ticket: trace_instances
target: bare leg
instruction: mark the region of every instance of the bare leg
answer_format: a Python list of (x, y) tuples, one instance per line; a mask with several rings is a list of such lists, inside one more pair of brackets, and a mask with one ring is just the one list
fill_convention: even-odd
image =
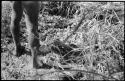
[(20, 43), (20, 38), (19, 40), (20, 36), (20, 32), (19, 34), (20, 30), (20, 28), (19, 24), (21, 20), (23, 12), (22, 5), (20, 1), (13, 1), (12, 4), (12, 10), (11, 23), (10, 29), (12, 34), (15, 46), (16, 53), (16, 57), (17, 55), (18, 57), (22, 55), (23, 50)]
[(39, 8), (39, 4), (38, 3), (34, 1), (34, 3), (26, 4), (22, 5), (24, 6), (25, 13), (26, 25), (28, 29), (28, 33), (29, 35), (28, 39), (31, 51), (33, 59), (33, 68), (39, 68), (40, 65), (38, 60), (38, 56), (40, 52), (39, 51), (40, 44), (39, 41), (39, 36), (37, 32), (38, 28), (38, 20)]

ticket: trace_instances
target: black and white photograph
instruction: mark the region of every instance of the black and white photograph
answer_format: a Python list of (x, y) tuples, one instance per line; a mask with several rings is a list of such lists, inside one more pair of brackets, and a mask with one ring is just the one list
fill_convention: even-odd
[(124, 23), (125, 11), (124, 7), (125, 3), (124, 0), (111, 0), (107, 1), (95, 0), (49, 0), (29, 1), (9, 1), (1, 1), (1, 80), (107, 80), (113, 80), (111, 81), (118, 80), (124, 80)]

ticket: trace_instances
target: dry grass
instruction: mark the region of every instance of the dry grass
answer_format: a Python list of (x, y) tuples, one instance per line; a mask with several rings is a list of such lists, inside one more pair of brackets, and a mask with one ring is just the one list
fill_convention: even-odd
[[(74, 2), (75, 6), (79, 7), (78, 11), (79, 13), (74, 14), (74, 17), (70, 19), (68, 18), (63, 18), (60, 16), (55, 16), (45, 15), (44, 17), (40, 13), (39, 27), (41, 31), (40, 33), (40, 37), (41, 45), (48, 45), (52, 43), (54, 39), (59, 39), (62, 41), (69, 35), (74, 28), (79, 22), (79, 21), (83, 15), (83, 13), (87, 13), (85, 16), (85, 18), (75, 34), (70, 37), (66, 43), (67, 44), (74, 44), (78, 47), (76, 48), (75, 48), (64, 55), (59, 54), (55, 53), (52, 52), (43, 57), (40, 57), (40, 59), (44, 60), (44, 64), (45, 63), (52, 67), (48, 69), (40, 69), (38, 70), (30, 68), (32, 65), (30, 62), (31, 58), (32, 57), (28, 55), (24, 55), (19, 58), (13, 56), (13, 50), (14, 46), (12, 42), (8, 28), (9, 28), (10, 22), (11, 9), (9, 3), (3, 3), (2, 6), (2, 24), (1, 31), (2, 29), (1, 37), (2, 35), (1, 42), (1, 46), (2, 50), (1, 55), (1, 79), (4, 80), (124, 80), (124, 26), (124, 3), (122, 2), (101, 2), (103, 3), (97, 2)], [(79, 54), (72, 54), (68, 60), (62, 58), (69, 54), (69, 52), (74, 51), (74, 50), (81, 51), (81, 53)], [(26, 40), (23, 40), (23, 45), (27, 46)], [(23, 20), (22, 19), (21, 26), (25, 26), (25, 24)], [(26, 37), (26, 33), (23, 35)], [(63, 64), (65, 61), (65, 65)], [(64, 27), (67, 26), (66, 28)]]

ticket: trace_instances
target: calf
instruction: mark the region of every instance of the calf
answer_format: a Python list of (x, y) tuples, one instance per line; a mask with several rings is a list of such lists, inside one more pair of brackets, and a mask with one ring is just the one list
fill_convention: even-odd
[(28, 30), (28, 34), (29, 34), (28, 40), (32, 55), (33, 61), (32, 59), (33, 64), (33, 68), (39, 68), (40, 66), (40, 61), (37, 59), (39, 54), (40, 54), (39, 48), (40, 46), (39, 39), (37, 37), (39, 36), (37, 32), (38, 28), (38, 17), (40, 5), (40, 1), (13, 1), (11, 2), (12, 4), (12, 13), (11, 20), (11, 24), (10, 28), (14, 42), (15, 46), (16, 56), (18, 57), (22, 55), (24, 51), (25, 50), (23, 46), (21, 46), (20, 41), (20, 28), (19, 24), (21, 20), (23, 14), (23, 10), (25, 13), (25, 17), (26, 25)]

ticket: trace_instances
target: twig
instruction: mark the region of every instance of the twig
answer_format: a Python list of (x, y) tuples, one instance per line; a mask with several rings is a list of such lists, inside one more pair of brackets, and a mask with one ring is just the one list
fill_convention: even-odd
[(57, 72), (58, 72), (71, 71), (78, 71), (82, 72), (89, 73), (101, 76), (105, 78), (106, 78), (110, 79), (108, 78), (112, 79), (119, 80), (111, 76), (109, 77), (106, 76), (101, 74), (88, 71), (82, 70), (72, 69), (74, 70), (62, 70), (52, 71), (44, 74), (38, 75), (41, 76), (52, 73)]
[(85, 14), (84, 13), (81, 19), (76, 27), (74, 27), (74, 29), (70, 35), (63, 41), (65, 43), (74, 33), (75, 35), (75, 33), (78, 29), (82, 23), (82, 22), (85, 18)]

